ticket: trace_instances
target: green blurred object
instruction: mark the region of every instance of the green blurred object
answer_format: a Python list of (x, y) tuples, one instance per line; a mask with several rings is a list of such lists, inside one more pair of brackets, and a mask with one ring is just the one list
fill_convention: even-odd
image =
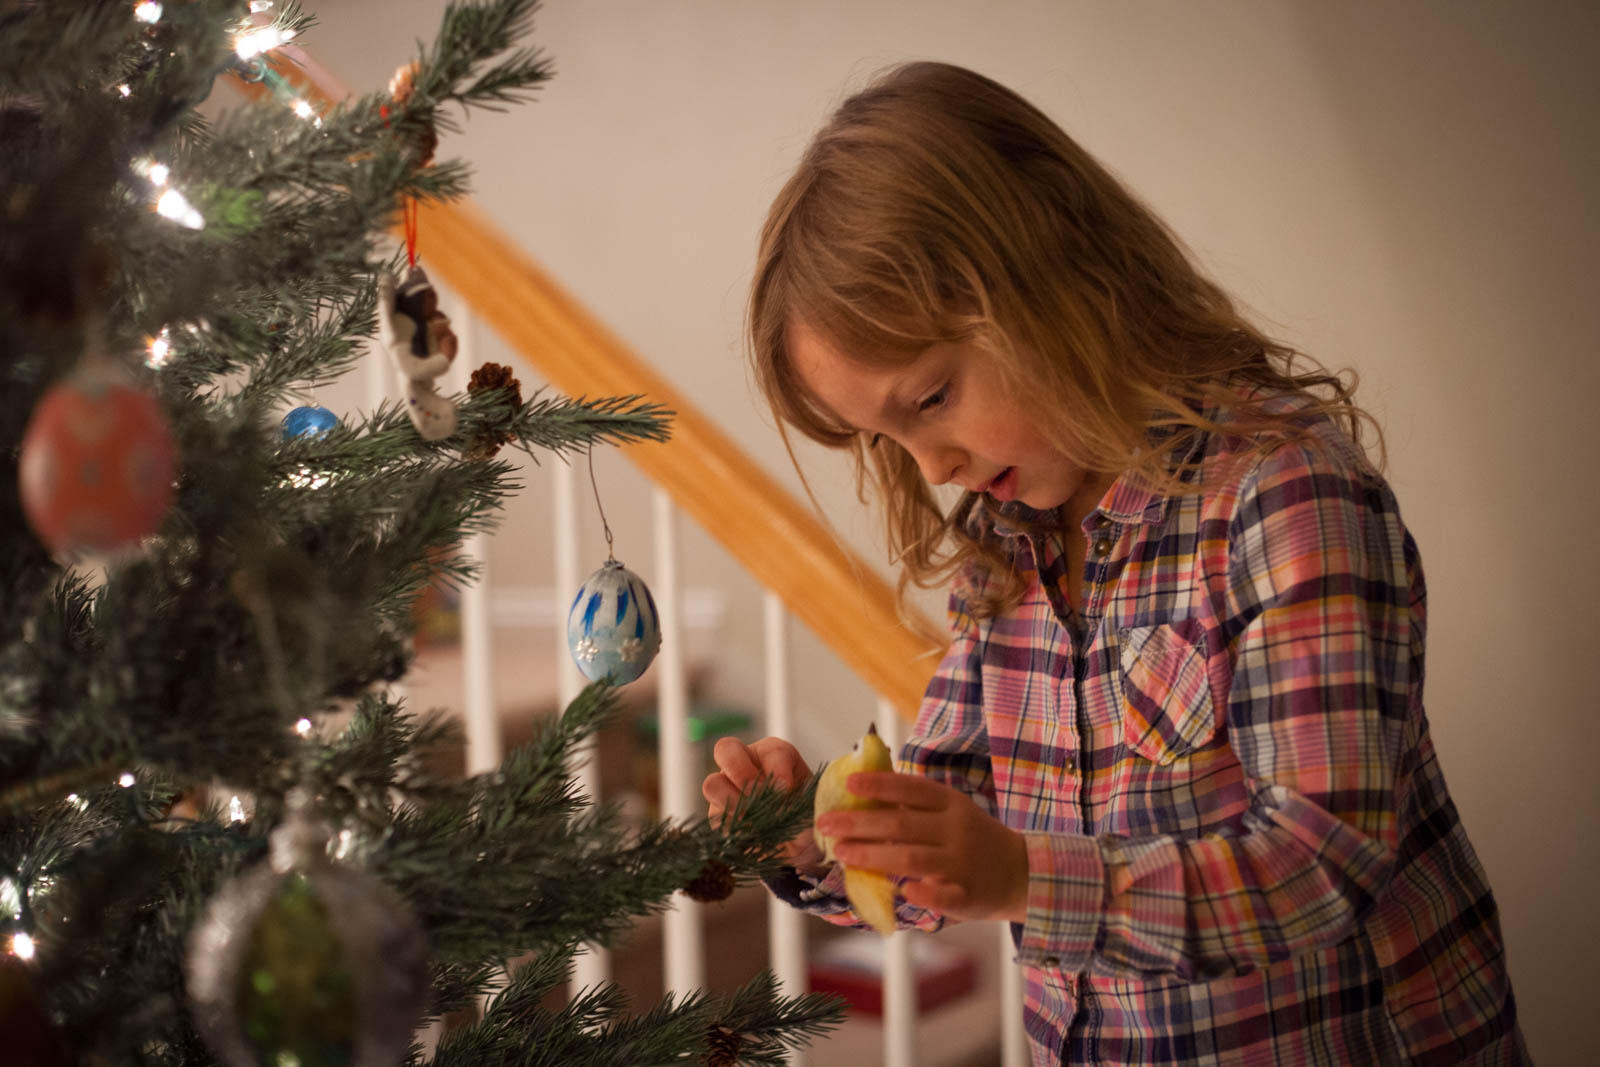
[(263, 1065), (295, 1064), (299, 1067), (349, 1067), (354, 1061), (356, 1041), (356, 1012), (353, 980), (344, 949), (326, 906), (307, 877), (296, 873), (285, 878), (256, 921), (239, 977), (238, 1000), (243, 1036)]
[(270, 859), (225, 882), (191, 932), (186, 971), (196, 1026), (227, 1067), (393, 1067), (403, 1061), (424, 1006), (428, 984), (427, 945), (419, 923), (402, 897), (373, 874), (327, 857), (330, 828), (318, 819), (313, 796), (300, 786), (286, 796), (287, 817), (271, 832)]
[[(731, 706), (701, 705), (691, 709), (687, 722), (688, 741), (697, 743), (731, 734), (740, 734), (748, 732), (754, 723), (754, 716), (747, 710)], [(657, 716), (649, 714), (638, 717), (637, 732), (641, 740), (655, 741), (659, 735), (659, 724)]]

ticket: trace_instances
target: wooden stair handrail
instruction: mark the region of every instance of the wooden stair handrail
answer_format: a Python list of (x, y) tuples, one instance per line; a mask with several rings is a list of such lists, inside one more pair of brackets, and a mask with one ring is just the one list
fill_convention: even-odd
[[(919, 611), (907, 613), (920, 634), (900, 620), (892, 587), (833, 537), (826, 528), (712, 422), (515, 245), (469, 201), (424, 202), (417, 223), (427, 237), (427, 266), (555, 387), (572, 396), (642, 395), (674, 411), (671, 441), (633, 443), (626, 454), (770, 590), (838, 656), (905, 717), (913, 719), (938, 661), (940, 628)], [(296, 62), (277, 57), (274, 68), (308, 99), (325, 107), (349, 95), (299, 49), (283, 48)], [(252, 96), (266, 92), (259, 84), (236, 79), (235, 85)]]

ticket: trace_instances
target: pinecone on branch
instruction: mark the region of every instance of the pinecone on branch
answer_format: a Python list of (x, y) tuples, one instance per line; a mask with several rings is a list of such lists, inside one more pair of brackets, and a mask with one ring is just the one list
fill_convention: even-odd
[(701, 1057), (701, 1062), (704, 1067), (735, 1067), (742, 1044), (742, 1037), (730, 1028), (720, 1024), (715, 1024), (708, 1028), (707, 1035), (708, 1051)]
[(472, 373), (468, 386), (469, 395), (501, 389), (509, 391), (503, 410), (497, 411), (489, 426), (479, 431), (466, 450), (467, 459), (491, 459), (502, 445), (514, 439), (508, 428), (522, 404), (520, 384), (510, 367), (491, 362), (483, 364)]
[(714, 859), (709, 861), (698, 875), (681, 890), (692, 899), (704, 903), (720, 901), (728, 898), (735, 887), (735, 878), (732, 870), (724, 863)]

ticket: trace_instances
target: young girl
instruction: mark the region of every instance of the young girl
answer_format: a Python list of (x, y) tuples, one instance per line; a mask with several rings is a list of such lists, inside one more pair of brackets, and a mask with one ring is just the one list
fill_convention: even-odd
[[(840, 861), (902, 877), (900, 923), (931, 930), (952, 919), (1008, 918), (1026, 978), (1026, 1021), (1035, 1063), (1285, 1064), (1526, 1063), (1492, 895), (1445, 787), (1422, 705), (1426, 600), (1421, 562), (1390, 489), (1361, 444), (1363, 413), (1340, 377), (1293, 368), (1297, 354), (1252, 327), (1150, 212), (1040, 111), (990, 79), (946, 64), (916, 63), (897, 69), (837, 109), (773, 204), (762, 236), (749, 316), (755, 371), (780, 422), (851, 455), (884, 504), (890, 553), (906, 562), (900, 588), (954, 578), (948, 605), (954, 640), (927, 692), (898, 774), (855, 774), (852, 789), (895, 806), (825, 817)], [(811, 770), (789, 742), (720, 740), (703, 791), (715, 816), (764, 776), (796, 787)], [(799, 907), (839, 922), (855, 921), (808, 833), (789, 846), (795, 874), (771, 888)], [(931, 488), (954, 483), (966, 492), (947, 514)]]

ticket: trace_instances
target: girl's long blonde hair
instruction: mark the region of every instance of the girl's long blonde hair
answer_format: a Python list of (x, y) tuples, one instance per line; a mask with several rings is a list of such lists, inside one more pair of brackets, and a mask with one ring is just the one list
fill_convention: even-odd
[[(1200, 273), (1164, 224), (1049, 118), (1014, 92), (973, 71), (942, 63), (918, 62), (896, 67), (842, 104), (814, 138), (772, 205), (762, 232), (748, 312), (748, 341), (753, 367), (798, 472), (785, 422), (824, 446), (849, 450), (854, 460), (857, 496), (866, 505), (869, 479), (883, 504), (889, 553), (904, 564), (898, 585), (902, 607), (909, 582), (930, 589), (962, 574), (973, 618), (991, 617), (1018, 603), (1026, 585), (1007, 555), (965, 529), (975, 493), (944, 512), (910, 454), (888, 439), (871, 448), (804, 388), (788, 353), (789, 329), (802, 321), (833, 349), (874, 365), (903, 365), (935, 342), (973, 342), (991, 359), (988, 369), (1021, 398), (1047, 441), (1091, 471), (1129, 473), (1164, 493), (1197, 492), (1190, 468), (1170, 469), (1168, 452), (1184, 456), (1199, 434), (1223, 429), (1184, 399), (1208, 401), (1227, 414), (1227, 432), (1252, 438), (1260, 449), (1287, 439), (1307, 441), (1307, 417), (1333, 416), (1359, 446), (1363, 421), (1376, 432), (1379, 470), (1386, 463), (1381, 428), (1352, 398), (1357, 376), (1333, 375), (1281, 344), (1247, 322), (1224, 291)], [(1291, 391), (1307, 400), (1294, 412), (1271, 413), (1240, 391), (1264, 397)], [(1153, 429), (1169, 433), (1160, 450), (1147, 447)]]

